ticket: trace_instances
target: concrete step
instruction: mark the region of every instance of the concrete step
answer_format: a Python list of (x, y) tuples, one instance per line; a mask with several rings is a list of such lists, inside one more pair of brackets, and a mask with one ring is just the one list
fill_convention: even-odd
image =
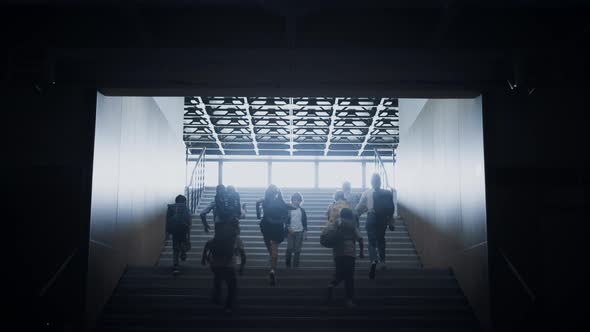
[[(401, 270), (393, 269), (387, 270), (382, 273), (383, 276), (388, 278), (399, 277), (454, 277), (451, 270), (447, 268), (417, 268), (413, 269), (405, 269)], [(131, 276), (155, 276), (170, 275), (170, 271), (169, 267), (156, 267), (134, 266), (129, 266), (125, 271), (124, 277)], [(310, 271), (299, 271), (294, 269), (289, 271), (289, 276), (303, 276), (307, 277), (317, 275), (314, 273), (310, 274)], [(203, 271), (201, 269), (187, 268), (184, 271), (183, 276), (202, 275)], [(265, 269), (254, 269), (249, 272), (249, 276), (260, 275), (267, 276), (269, 270)], [(323, 271), (318, 271), (317, 274), (332, 277), (331, 273)], [(279, 267), (279, 271), (285, 270)], [(206, 271), (206, 275), (210, 274)]]
[[(386, 241), (386, 249), (411, 249), (415, 250), (413, 242), (409, 241)], [(264, 247), (264, 243), (262, 239), (242, 239), (246, 250), (250, 248), (255, 248)], [(332, 250), (324, 247), (317, 241), (312, 241), (308, 240), (303, 243), (303, 250), (315, 249), (328, 250)], [(200, 251), (208, 240), (203, 238), (201, 239), (190, 241), (193, 249), (197, 247)], [(283, 241), (279, 246), (279, 249), (286, 249), (287, 241)], [(169, 248), (172, 246), (171, 241), (169, 241), (164, 248)], [(367, 247), (367, 243), (365, 243), (365, 247)]]
[[(327, 258), (325, 261), (301, 261), (299, 269), (321, 269), (332, 270), (334, 269), (333, 262)], [(421, 264), (419, 260), (411, 261), (387, 260), (387, 266), (390, 268), (395, 268), (399, 269), (404, 268), (420, 268)], [(270, 258), (265, 259), (248, 259), (247, 264), (247, 268), (270, 268)], [(181, 267), (191, 267), (196, 268), (201, 267), (201, 259), (196, 259), (192, 260), (188, 260), (181, 263)], [(366, 258), (356, 263), (356, 267), (368, 271), (369, 265), (369, 260)], [(158, 262), (159, 266), (172, 266), (172, 259), (163, 258)], [(279, 266), (285, 266), (284, 260), (280, 259), (278, 263)], [(204, 269), (209, 267), (202, 267)]]
[(318, 315), (303, 317), (294, 317), (287, 315), (280, 316), (276, 315), (271, 316), (263, 314), (256, 317), (242, 317), (238, 316), (225, 317), (220, 309), (215, 316), (208, 316), (186, 315), (171, 318), (167, 315), (157, 316), (146, 314), (139, 314), (135, 315), (125, 314), (119, 315), (115, 314), (105, 315), (102, 320), (102, 327), (120, 327), (125, 326), (157, 328), (165, 327), (169, 328), (186, 327), (204, 327), (229, 328), (254, 328), (258, 326), (270, 327), (279, 329), (285, 326), (303, 328), (314, 325), (335, 328), (347, 327), (362, 328), (373, 327), (396, 329), (402, 327), (423, 327), (438, 328), (443, 327), (448, 328), (452, 327), (473, 328), (475, 324), (471, 317), (464, 315), (451, 316), (446, 313), (437, 314), (405, 315), (393, 313), (386, 317), (366, 317), (353, 311), (348, 316)]
[[(302, 251), (304, 255), (324, 255), (328, 254), (331, 255), (331, 249), (322, 247), (309, 247), (304, 244)], [(415, 255), (416, 253), (415, 249), (411, 248), (396, 248), (386, 247), (386, 254), (389, 255), (394, 254), (398, 254)], [(267, 254), (267, 248), (262, 244), (255, 246), (251, 246), (246, 248), (248, 257), (249, 255), (258, 253)], [(162, 254), (172, 252), (172, 246), (173, 245), (169, 244), (164, 247)], [(193, 243), (193, 247), (189, 253), (193, 252), (198, 253), (201, 251), (202, 247), (196, 247)], [(280, 248), (279, 252), (282, 256), (286, 250), (286, 245), (282, 245), (278, 247)]]
[[(303, 251), (301, 254), (301, 261), (308, 262), (333, 262), (332, 256), (331, 252), (313, 254)], [(395, 261), (415, 261), (418, 259), (416, 255), (410, 254), (389, 254), (388, 256), (386, 251), (386, 256), (388, 260)], [(268, 256), (268, 253), (260, 252), (251, 252), (247, 254), (247, 263), (252, 259), (254, 260), (264, 258), (267, 260)], [(201, 253), (192, 250), (187, 253), (187, 260), (194, 259), (201, 259)], [(172, 259), (172, 251), (167, 251), (162, 254), (160, 259)], [(359, 261), (356, 263), (360, 264), (363, 263)], [(285, 253), (279, 253), (283, 255)]]

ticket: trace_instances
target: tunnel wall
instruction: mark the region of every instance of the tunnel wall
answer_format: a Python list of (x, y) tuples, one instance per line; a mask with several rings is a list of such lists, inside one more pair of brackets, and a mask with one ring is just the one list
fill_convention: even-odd
[(109, 297), (127, 265), (139, 265), (150, 266), (157, 263), (165, 235), (165, 220), (166, 204), (173, 202), (175, 196), (184, 191), (185, 155), (181, 132), (182, 126), (168, 120), (176, 118), (172, 113), (179, 113), (182, 120), (182, 97), (180, 103), (169, 100), (165, 103), (158, 103), (153, 97), (108, 97), (98, 93), (96, 111), (96, 128), (92, 196), (88, 274), (87, 319), (91, 323)]
[[(482, 101), (480, 97), (475, 99), (430, 99), (424, 103), (418, 103), (414, 100), (400, 100), (400, 126), (405, 120), (405, 131), (401, 133), (396, 165), (400, 214), (404, 217), (419, 254), (425, 267), (451, 267), (484, 328), (490, 326), (490, 311), (487, 248), (482, 109)], [(411, 110), (408, 117), (404, 118), (405, 107)], [(423, 106), (416, 117), (415, 107)]]

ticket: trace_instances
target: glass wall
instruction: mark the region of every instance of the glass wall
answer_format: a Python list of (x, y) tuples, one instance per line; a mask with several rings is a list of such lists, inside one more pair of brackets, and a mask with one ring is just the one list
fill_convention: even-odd
[(315, 185), (315, 168), (313, 162), (272, 162), (272, 183), (276, 185), (280, 188), (282, 187), (289, 188), (313, 188)]
[(350, 182), (353, 188), (358, 188), (362, 187), (362, 164), (358, 162), (325, 162), (319, 164), (319, 187), (324, 188), (341, 188), (343, 182), (348, 181)]
[[(268, 173), (268, 161), (223, 161), (223, 184), (228, 185), (233, 185), (237, 187), (249, 187), (264, 188), (269, 184)], [(286, 161), (272, 161), (272, 183), (282, 188), (313, 188), (315, 184), (315, 163), (311, 161), (292, 162)], [(340, 188), (344, 181), (349, 181), (353, 188), (362, 188), (362, 162), (320, 162), (318, 171), (319, 175), (318, 184), (320, 188)], [(206, 173), (206, 186), (213, 187), (217, 185), (218, 177), (218, 161), (209, 161), (205, 163)], [(365, 178), (366, 186), (370, 187), (371, 177), (375, 170), (373, 160), (367, 160)], [(393, 169), (390, 162), (386, 162), (387, 172), (390, 186), (393, 185)], [(381, 179), (384, 187), (386, 179)]]
[(268, 182), (268, 168), (266, 162), (245, 162), (223, 161), (223, 185), (233, 185), (239, 190), (240, 187), (266, 187)]
[[(367, 162), (366, 167), (366, 184), (367, 188), (371, 188), (371, 179), (372, 175), (376, 172), (374, 165), (375, 164), (371, 161), (372, 162)], [(387, 178), (389, 182), (389, 186), (393, 186), (394, 185), (393, 172), (393, 167), (391, 163), (392, 162), (385, 162), (386, 171), (387, 175)], [(382, 188), (385, 188), (386, 184), (386, 179), (382, 178)]]
[(205, 162), (205, 186), (210, 187), (214, 187), (218, 185), (218, 162), (216, 161), (213, 161), (209, 162)]

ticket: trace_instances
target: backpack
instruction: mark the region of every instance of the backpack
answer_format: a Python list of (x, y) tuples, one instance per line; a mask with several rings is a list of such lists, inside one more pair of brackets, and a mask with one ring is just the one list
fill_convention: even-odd
[(286, 207), (284, 203), (279, 199), (275, 199), (273, 200), (264, 202), (263, 205), (264, 214), (263, 219), (267, 222), (275, 224), (283, 223), (287, 223), (289, 216), (289, 211)]
[(228, 193), (224, 193), (222, 194), (217, 194), (215, 197), (215, 216), (220, 218), (223, 221), (227, 221), (234, 218), (239, 218), (241, 212), (240, 199), (239, 194), (235, 193), (232, 194)]
[(336, 222), (329, 223), (323, 230), (320, 236), (320, 244), (327, 248), (334, 248), (343, 241), (343, 237), (338, 225)]
[(183, 232), (187, 231), (190, 223), (191, 216), (190, 212), (187, 207), (183, 204), (170, 204), (168, 206), (169, 214), (168, 212), (169, 217), (167, 221), (167, 228), (169, 233), (174, 233)]
[(382, 220), (385, 219), (390, 219), (394, 215), (395, 209), (393, 199), (393, 195), (391, 191), (387, 190), (379, 189), (381, 190), (376, 190), (373, 194), (373, 204), (375, 212), (377, 218)]

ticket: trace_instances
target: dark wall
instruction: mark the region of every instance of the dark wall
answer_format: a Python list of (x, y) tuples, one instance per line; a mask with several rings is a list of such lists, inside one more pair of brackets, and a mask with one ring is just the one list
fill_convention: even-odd
[[(585, 152), (585, 130), (583, 110), (588, 109), (582, 89), (538, 89), (529, 95), (527, 91), (490, 91), (483, 94), (484, 112), (484, 135), (486, 170), (486, 190), (489, 242), (491, 291), (495, 322), (500, 330), (518, 330), (536, 323), (536, 327), (547, 327), (563, 330), (574, 327), (580, 322), (579, 291), (584, 279), (582, 271), (585, 233), (580, 230), (588, 212), (588, 159)], [(519, 280), (514, 271), (519, 274), (526, 287)]]
[(56, 88), (39, 92), (32, 86), (25, 88), (10, 87), (1, 91), (3, 123), (3, 188), (8, 194), (8, 215), (4, 219), (14, 226), (14, 232), (8, 233), (10, 256), (16, 256), (14, 265), (6, 265), (7, 269), (18, 275), (17, 282), (9, 287), (9, 293), (15, 292), (18, 300), (14, 302), (18, 312), (13, 317), (22, 325), (77, 326), (81, 321), (85, 298), (85, 278), (87, 267), (89, 217), (94, 125), (95, 91), (75, 88)]

